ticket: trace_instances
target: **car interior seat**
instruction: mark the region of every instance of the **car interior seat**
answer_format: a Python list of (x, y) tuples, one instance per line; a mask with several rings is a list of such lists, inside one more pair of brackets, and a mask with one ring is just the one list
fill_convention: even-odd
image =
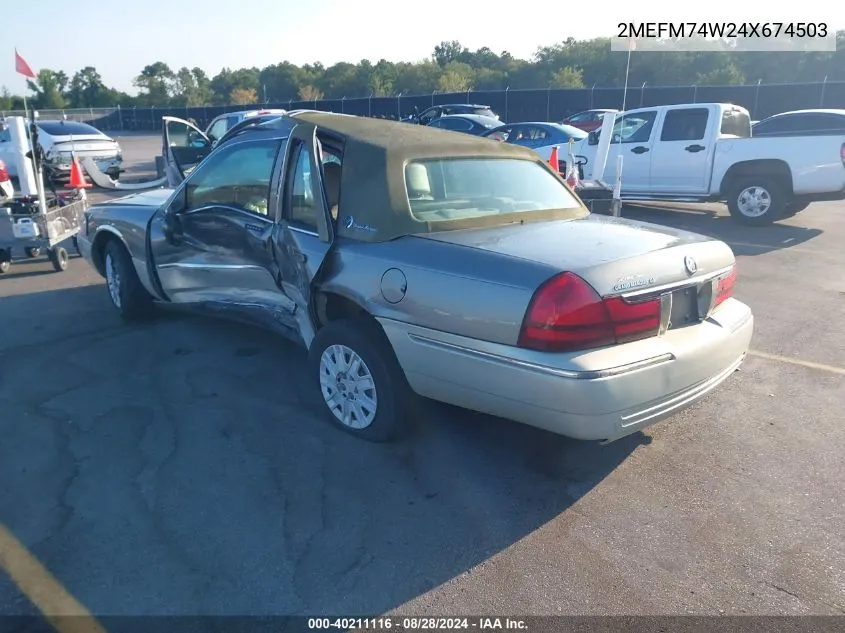
[(338, 214), (339, 197), (341, 176), (341, 165), (331, 162), (323, 164), (324, 183), (328, 206), (333, 219), (337, 220)]

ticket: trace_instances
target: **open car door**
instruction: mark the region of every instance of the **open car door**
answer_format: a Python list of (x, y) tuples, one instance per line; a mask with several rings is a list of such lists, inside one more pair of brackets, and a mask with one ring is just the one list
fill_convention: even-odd
[[(292, 130), (287, 147), (288, 154), (285, 163), (284, 185), (281, 189), (282, 218), (274, 247), (282, 289), (297, 305), (296, 317), (299, 333), (306, 346), (310, 346), (314, 333), (311, 319), (312, 283), (319, 272), (333, 243), (334, 235), (333, 221), (329, 210), (336, 205), (339, 191), (341, 165), (334, 163), (330, 166), (323, 166), (314, 124), (300, 123)], [(331, 178), (325, 178), (324, 169), (332, 170)]]
[(178, 186), (184, 179), (212, 150), (212, 144), (209, 138), (198, 128), (187, 121), (174, 117), (164, 116), (162, 130), (162, 154), (164, 162), (164, 169), (168, 184), (172, 187)]

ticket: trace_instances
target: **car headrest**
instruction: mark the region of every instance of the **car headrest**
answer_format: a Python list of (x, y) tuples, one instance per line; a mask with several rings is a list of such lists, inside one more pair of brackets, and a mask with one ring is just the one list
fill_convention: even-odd
[(406, 168), (406, 177), (409, 199), (417, 199), (430, 198), (432, 194), (431, 186), (427, 170), (424, 165), (417, 163), (411, 163)]

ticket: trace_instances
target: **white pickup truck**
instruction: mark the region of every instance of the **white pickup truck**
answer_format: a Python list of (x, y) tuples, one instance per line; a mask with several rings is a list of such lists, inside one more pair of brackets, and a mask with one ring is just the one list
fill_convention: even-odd
[[(748, 110), (731, 104), (701, 103), (642, 108), (617, 114), (604, 179), (612, 181), (618, 154), (623, 155), (622, 200), (666, 200), (692, 202), (725, 201), (733, 217), (749, 225), (763, 225), (791, 216), (807, 207), (812, 201), (845, 199), (845, 135), (770, 137), (752, 138)], [(582, 165), (583, 177), (591, 180), (599, 138), (599, 131), (574, 144), (572, 151)]]

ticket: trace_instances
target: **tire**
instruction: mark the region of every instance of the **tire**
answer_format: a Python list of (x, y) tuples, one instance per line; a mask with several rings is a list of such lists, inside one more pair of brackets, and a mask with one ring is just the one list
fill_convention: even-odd
[(10, 268), (12, 259), (11, 250), (9, 249), (0, 249), (0, 274), (6, 273)]
[(74, 246), (74, 248), (78, 256), (82, 257), (82, 253), (79, 244), (77, 235), (72, 237), (72, 242)]
[[(361, 439), (373, 442), (384, 442), (396, 439), (405, 434), (410, 426), (412, 404), (416, 397), (411, 390), (390, 344), (378, 326), (367, 317), (360, 317), (330, 323), (318, 331), (309, 351), (309, 371), (315, 380), (323, 410), (333, 424), (344, 431)], [(361, 378), (369, 376), (373, 385), (372, 389), (362, 389), (360, 383), (355, 387), (357, 396), (349, 396), (353, 407), (347, 423), (342, 422), (341, 398), (334, 402), (332, 396), (338, 397), (353, 388), (349, 382), (334, 382), (330, 370), (332, 357), (349, 362), (352, 353), (361, 361), (358, 373)], [(368, 396), (369, 401), (373, 403), (375, 411), (360, 402), (361, 396)], [(356, 419), (354, 404), (359, 403), (358, 413), (363, 417)], [(340, 371), (338, 379), (342, 381), (346, 375)]]
[(763, 176), (757, 177), (750, 176), (739, 178), (729, 185), (727, 192), (727, 202), (730, 213), (733, 218), (749, 226), (762, 226), (771, 224), (782, 217), (788, 202), (787, 197), (783, 190), (772, 178)]
[(105, 248), (103, 262), (107, 289), (111, 302), (125, 320), (130, 321), (139, 320), (149, 316), (152, 312), (153, 306), (153, 299), (143, 286), (135, 270), (128, 252), (122, 244), (115, 239), (110, 239)]
[(56, 272), (62, 272), (66, 270), (68, 266), (68, 261), (69, 257), (67, 252), (63, 247), (55, 246), (48, 251), (48, 257)]
[(32, 258), (37, 258), (41, 252), (40, 248), (36, 247), (26, 247), (24, 250), (27, 257)]

